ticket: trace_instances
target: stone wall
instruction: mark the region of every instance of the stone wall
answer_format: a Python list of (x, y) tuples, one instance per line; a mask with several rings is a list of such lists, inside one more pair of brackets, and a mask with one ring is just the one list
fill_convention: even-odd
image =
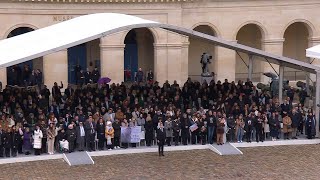
[[(78, 16), (91, 13), (100, 13), (111, 12), (129, 14), (156, 21), (192, 29), (198, 26), (205, 25), (209, 27), (214, 31), (216, 36), (235, 42), (240, 29), (247, 24), (255, 24), (261, 31), (261, 48), (269, 52), (281, 55), (285, 55), (302, 60), (306, 59), (303, 52), (306, 46), (318, 44), (320, 36), (320, 21), (318, 17), (319, 1), (315, 0), (300, 1), (296, 0), (284, 0), (272, 1), (262, 0), (258, 1), (244, 0), (229, 0), (225, 1), (211, 0), (187, 2), (153, 3), (120, 3), (56, 3), (52, 4), (44, 3), (23, 3), (19, 2), (1, 3), (0, 16), (0, 37), (5, 38), (9, 32), (18, 27), (42, 28)], [(217, 74), (216, 79), (222, 80), (226, 78), (236, 80), (236, 72), (240, 71), (236, 63), (237, 57), (234, 51), (194, 41), (178, 34), (155, 28), (150, 30), (154, 37), (153, 52), (147, 55), (142, 59), (149, 59), (153, 56), (153, 64), (146, 61), (139, 65), (147, 69), (154, 66), (155, 78), (161, 83), (168, 79), (171, 83), (174, 79), (183, 84), (189, 75), (200, 74), (200, 65), (197, 58), (200, 51), (209, 51), (213, 53), (215, 59), (210, 68)], [(127, 31), (100, 39), (100, 48), (96, 47), (93, 59), (100, 58), (102, 75), (108, 75), (116, 82), (123, 81), (123, 44)], [(47, 62), (43, 62), (45, 82), (53, 82), (56, 73), (66, 73), (61, 78), (65, 81), (67, 75), (67, 68), (54, 68), (57, 66), (62, 67), (61, 63), (67, 62), (67, 59), (60, 59), (58, 64), (54, 61), (47, 60), (55, 58), (66, 58), (65, 53), (47, 58), (43, 57)], [(308, 29), (308, 37), (302, 39), (296, 38), (300, 32), (298, 28), (290, 37), (300, 46), (287, 46), (284, 34), (289, 26), (296, 22), (300, 22)], [(267, 63), (261, 62), (258, 68), (253, 71), (274, 71)], [(263, 81), (268, 81), (265, 77), (258, 78)], [(146, 47), (146, 51), (151, 52), (150, 47)], [(253, 37), (241, 37), (248, 40)], [(53, 69), (46, 71), (48, 67)], [(298, 51), (298, 54), (291, 54)], [(247, 31), (247, 36), (251, 36)]]

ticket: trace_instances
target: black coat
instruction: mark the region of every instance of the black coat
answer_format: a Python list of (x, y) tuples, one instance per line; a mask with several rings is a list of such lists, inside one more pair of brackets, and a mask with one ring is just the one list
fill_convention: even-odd
[(153, 132), (153, 122), (151, 121), (146, 121), (145, 126), (144, 124), (146, 132)]
[(176, 120), (178, 121), (173, 121), (172, 126), (173, 124), (173, 133), (179, 133), (181, 129), (181, 126), (180, 121)]
[(10, 132), (11, 133), (7, 132), (3, 134), (3, 142), (4, 148), (11, 148), (13, 144), (11, 143), (13, 143), (12, 139), (13, 141), (13, 134)]
[[(85, 133), (86, 136), (92, 135), (95, 134), (96, 130), (96, 123), (94, 122), (92, 122), (92, 126), (93, 126), (91, 129), (91, 124), (88, 122), (87, 121), (84, 125)], [(92, 129), (94, 133), (92, 134)]]
[(292, 126), (293, 128), (297, 128), (299, 126), (300, 122), (300, 115), (298, 113), (294, 113), (296, 114), (293, 114), (290, 116), (292, 121)]
[(12, 133), (13, 137), (12, 138), (12, 148), (18, 148), (18, 145), (22, 138), (22, 137), (19, 132), (20, 131), (14, 131), (16, 132)]
[(105, 137), (105, 126), (103, 123), (101, 126), (99, 122), (97, 125), (97, 138), (100, 139), (104, 139)]
[(118, 123), (114, 122), (112, 125), (112, 126), (114, 130), (114, 137), (119, 138), (120, 138), (121, 134), (121, 126), (120, 122)]
[(160, 130), (159, 128), (157, 131), (157, 140), (159, 141), (159, 145), (163, 145), (165, 141), (166, 137), (166, 133), (164, 129)]

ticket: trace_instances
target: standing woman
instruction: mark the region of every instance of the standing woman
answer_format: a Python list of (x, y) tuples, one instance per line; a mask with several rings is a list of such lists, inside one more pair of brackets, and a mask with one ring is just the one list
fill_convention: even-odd
[(184, 113), (181, 121), (181, 133), (182, 143), (183, 145), (187, 145), (188, 144), (188, 140), (190, 136), (190, 130), (189, 132), (190, 122), (188, 118), (186, 113)]
[(50, 124), (47, 130), (47, 140), (48, 148), (48, 152), (50, 155), (54, 154), (54, 146), (55, 138), (57, 134), (57, 133), (54, 123), (50, 123)]
[(311, 110), (309, 110), (307, 115), (306, 118), (306, 131), (307, 137), (308, 139), (312, 139), (315, 134), (315, 118)]
[(22, 125), (19, 121), (19, 123), (17, 123), (16, 128), (18, 132), (19, 130), (20, 138), (18, 140), (18, 154), (23, 154), (22, 148), (23, 144), (23, 130)]
[(74, 151), (75, 147), (74, 146), (76, 138), (76, 131), (74, 127), (74, 124), (73, 123), (68, 126), (67, 135), (67, 140), (69, 143), (69, 153), (75, 152)]
[[(45, 119), (43, 119), (39, 122), (41, 123), (40, 125), (40, 129), (42, 132), (43, 134), (42, 141), (41, 145), (42, 144), (41, 150), (42, 152), (40, 153), (47, 153), (47, 132), (48, 126)], [(54, 118), (54, 115), (52, 115), (51, 118), (51, 120), (53, 116)], [(53, 121), (50, 122), (53, 123)]]
[(96, 127), (97, 127), (97, 131), (98, 145), (98, 149), (100, 150), (104, 150), (105, 136), (105, 127), (104, 122), (102, 117), (100, 117)]
[(265, 134), (264, 139), (267, 139), (269, 137), (270, 133), (270, 126), (268, 120), (268, 115), (264, 113), (263, 115), (264, 123), (264, 127), (263, 125), (264, 129), (264, 136)]
[(219, 119), (218, 117), (217, 126), (217, 145), (223, 145), (223, 137), (225, 130), (224, 131), (225, 127), (225, 119), (221, 117)]
[(175, 118), (173, 122), (173, 131), (175, 146), (178, 146), (179, 144), (179, 137), (181, 126), (180, 121), (180, 117), (176, 118)]
[(120, 148), (120, 143), (121, 129), (121, 125), (118, 119), (116, 119), (115, 122), (113, 122), (112, 126), (114, 130), (114, 138), (112, 143), (115, 149), (116, 148)]
[(289, 139), (292, 131), (292, 121), (290, 117), (288, 116), (286, 111), (283, 111), (283, 127), (284, 139)]
[(39, 125), (36, 125), (36, 127), (33, 133), (33, 147), (35, 151), (35, 155), (40, 155), (41, 151), (42, 143), (43, 134), (41, 130)]
[(223, 140), (223, 144), (226, 143), (227, 137), (226, 139), (227, 136), (226, 135), (228, 131), (228, 123), (226, 119), (228, 119), (225, 117), (227, 117), (225, 113), (224, 112), (222, 116), (224, 123), (224, 127)]
[[(136, 119), (134, 118), (132, 118), (129, 123), (129, 127), (136, 127), (138, 125)], [(131, 143), (131, 147), (135, 147), (138, 145), (135, 143)]]
[[(123, 122), (121, 124), (121, 128), (127, 128), (128, 126), (129, 128), (129, 124), (127, 120), (128, 119), (123, 119)], [(122, 140), (121, 138), (121, 143), (122, 147), (126, 149), (127, 147), (128, 149), (128, 142), (124, 142), (123, 138)], [(121, 131), (121, 130), (120, 128), (120, 133)]]
[(30, 131), (29, 127), (26, 127), (23, 133), (23, 147), (25, 154), (26, 155), (30, 155), (30, 154), (32, 147), (32, 133)]
[(152, 119), (149, 113), (146, 119), (145, 130), (146, 147), (147, 146), (151, 146), (153, 139), (153, 124)]
[(191, 120), (192, 128), (190, 125), (191, 137), (191, 142), (192, 144), (196, 144), (197, 142), (197, 136), (199, 131), (198, 130), (198, 126), (199, 128), (198, 124), (198, 120), (194, 114)]
[(107, 121), (107, 124), (105, 128), (105, 134), (106, 144), (107, 144), (106, 146), (108, 150), (112, 150), (113, 148), (113, 144), (112, 144), (114, 137), (114, 129), (113, 129), (111, 121)]
[(244, 131), (245, 123), (242, 115), (240, 115), (236, 120), (236, 127), (237, 137), (237, 141), (238, 143), (242, 143)]
[(21, 139), (21, 135), (18, 128), (16, 126), (12, 126), (12, 143), (11, 152), (13, 157), (16, 157), (17, 156), (19, 143)]
[(271, 118), (269, 120), (270, 134), (272, 141), (275, 141), (277, 139), (279, 130), (280, 128), (280, 123), (278, 117), (277, 117), (275, 112), (273, 112)]
[(8, 157), (12, 156), (11, 155), (10, 151), (12, 147), (12, 138), (13, 140), (12, 130), (9, 126), (4, 134), (3, 140), (5, 152), (5, 156)]
[(166, 142), (168, 146), (171, 146), (171, 142), (173, 134), (172, 128), (172, 124), (171, 117), (168, 117), (166, 121), (165, 122), (165, 126), (164, 126), (166, 133)]

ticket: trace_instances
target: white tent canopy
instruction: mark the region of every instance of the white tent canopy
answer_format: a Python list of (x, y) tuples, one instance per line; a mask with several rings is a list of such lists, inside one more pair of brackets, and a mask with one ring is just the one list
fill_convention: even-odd
[(134, 16), (130, 16), (122, 14), (106, 13), (102, 13), (100, 14), (94, 14), (82, 16), (60, 23), (34, 31), (0, 41), (0, 67), (6, 67), (26, 61), (62, 50), (71, 47), (105, 36), (109, 32), (118, 28), (130, 25), (147, 24), (154, 24), (157, 22), (142, 19)]
[(315, 45), (317, 46), (314, 46), (310, 48), (306, 49), (306, 57), (307, 57), (313, 58), (320, 59), (320, 45)]
[(46, 55), (56, 52), (96, 39), (124, 30), (129, 30), (135, 28), (143, 28), (141, 27), (153, 28), (157, 27), (188, 36), (192, 36), (206, 41), (213, 44), (255, 56), (264, 57), (259, 59), (272, 63), (297, 69), (306, 71), (312, 73), (316, 73), (316, 71), (320, 71), (320, 67), (316, 66), (290, 58), (275, 55), (264, 51), (239, 44), (230, 42), (219, 38), (195, 31), (173, 25), (163, 24), (133, 16), (114, 13), (99, 13), (95, 14), (85, 15), (31, 32), (0, 41), (0, 68), (8, 67), (17, 64)]

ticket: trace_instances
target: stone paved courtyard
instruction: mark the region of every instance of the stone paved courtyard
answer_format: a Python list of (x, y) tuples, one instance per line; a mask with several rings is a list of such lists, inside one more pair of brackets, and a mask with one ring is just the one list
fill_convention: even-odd
[(229, 156), (220, 156), (209, 150), (179, 151), (166, 153), (164, 157), (158, 157), (156, 153), (105, 156), (103, 157), (94, 157), (95, 165), (70, 167), (62, 160), (53, 160), (0, 165), (0, 179), (73, 179), (81, 180), (84, 179), (292, 179), (320, 179), (319, 171), (320, 169), (320, 145), (300, 145), (296, 146), (259, 147), (253, 148), (242, 148), (243, 155)]

